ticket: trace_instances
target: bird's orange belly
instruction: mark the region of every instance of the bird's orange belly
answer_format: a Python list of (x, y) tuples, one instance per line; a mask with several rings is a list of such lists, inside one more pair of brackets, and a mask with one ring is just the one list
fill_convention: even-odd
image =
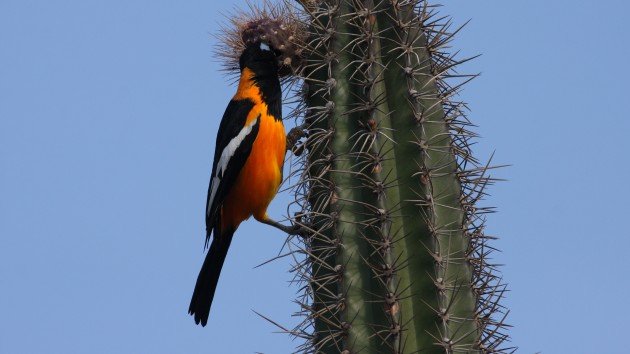
[(267, 116), (261, 119), (259, 131), (250, 154), (236, 181), (225, 200), (222, 209), (222, 227), (231, 227), (236, 228), (243, 221), (253, 215), (257, 220), (265, 217), (267, 207), (277, 192), (282, 180), (282, 171), (286, 149), (286, 137), (282, 122)]

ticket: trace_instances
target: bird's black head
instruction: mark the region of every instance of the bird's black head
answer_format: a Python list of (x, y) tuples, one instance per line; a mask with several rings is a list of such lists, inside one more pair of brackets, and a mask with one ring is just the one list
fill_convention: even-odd
[(239, 61), (241, 73), (246, 67), (253, 72), (253, 80), (260, 90), (263, 101), (267, 104), (269, 113), (277, 119), (282, 119), (281, 104), (281, 88), (279, 78), (278, 52), (269, 44), (263, 41), (255, 41), (247, 45), (240, 57)]
[(257, 41), (247, 45), (245, 49), (242, 53), (239, 60), (240, 68), (241, 72), (246, 67), (252, 70), (256, 75), (265, 76), (271, 75), (272, 76), (277, 76), (279, 67), (278, 64), (279, 52), (269, 44), (263, 41)]

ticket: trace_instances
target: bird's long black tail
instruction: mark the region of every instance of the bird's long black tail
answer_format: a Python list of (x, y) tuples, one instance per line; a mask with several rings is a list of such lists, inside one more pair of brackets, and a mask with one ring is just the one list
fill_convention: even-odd
[(196, 323), (205, 326), (207, 323), (212, 302), (220, 275), (234, 232), (225, 230), (229, 232), (224, 232), (219, 236), (215, 231), (213, 239), (199, 274), (197, 280), (188, 311), (190, 315), (194, 315), (194, 319)]

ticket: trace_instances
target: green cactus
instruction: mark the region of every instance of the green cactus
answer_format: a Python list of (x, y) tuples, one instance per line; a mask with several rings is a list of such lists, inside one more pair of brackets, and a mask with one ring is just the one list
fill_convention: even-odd
[(486, 261), (487, 249), (483, 232), (483, 210), (473, 206), (491, 179), (485, 175), (486, 170), (471, 155), (468, 143), (473, 134), (468, 131), (463, 104), (450, 99), (459, 88), (449, 86), (446, 81), (457, 61), (441, 51), (449, 41), (448, 24), (440, 24), (431, 6), (419, 1), (338, 0), (303, 3), (308, 15), (310, 32), (302, 75), (305, 85), (303, 110), (308, 133), (304, 146), (306, 154), (301, 182), (297, 196), (302, 208), (295, 221), (311, 228), (303, 248), (309, 259), (302, 266), (308, 286), (303, 308), (308, 309), (306, 327), (312, 324), (315, 333), (303, 349), (324, 353), (464, 353), (511, 352), (501, 344), (507, 339), (502, 319), (495, 320), (504, 288)]
[[(485, 215), (490, 209), (477, 206), (477, 201), (484, 196), (484, 188), (494, 180), (487, 175), (488, 166), (481, 165), (472, 155), (468, 142), (475, 137), (465, 115), (466, 105), (452, 98), (471, 76), (457, 75), (452, 69), (461, 62), (445, 52), (453, 34), (449, 32), (450, 22), (437, 15), (434, 7), (421, 0), (302, 0), (298, 15), (288, 15), (277, 7), (268, 12), (255, 8), (255, 17), (281, 18), (294, 35), (285, 35), (292, 44), (291, 54), (281, 59), (293, 67), (289, 81), (304, 84), (297, 91), (298, 106), (293, 113), (307, 137), (298, 143), (293, 135), (289, 140), (302, 155), (294, 161), (295, 170), (301, 177), (295, 188), (297, 211), (291, 221), (302, 226), (301, 237), (290, 240), (299, 247), (295, 272), (304, 285), (299, 301), (304, 321), (291, 333), (306, 340), (297, 351), (319, 353), (509, 353), (516, 349), (504, 346), (509, 339), (504, 321), (507, 311), (499, 303), (505, 289), (494, 266), (487, 261), (492, 249), (484, 232)], [(245, 15), (235, 23), (247, 22)], [(459, 83), (451, 85), (451, 79), (459, 79)]]

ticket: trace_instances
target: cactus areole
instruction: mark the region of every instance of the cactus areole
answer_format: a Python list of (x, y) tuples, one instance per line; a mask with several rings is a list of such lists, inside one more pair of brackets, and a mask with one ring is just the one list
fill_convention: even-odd
[(512, 353), (504, 320), (508, 311), (499, 304), (506, 289), (494, 264), (489, 263), (489, 236), (484, 233), (485, 215), (493, 210), (478, 204), (493, 179), (486, 174), (491, 167), (482, 164), (471, 155), (470, 142), (476, 136), (471, 132), (465, 104), (454, 97), (472, 76), (455, 74), (453, 68), (462, 61), (446, 52), (454, 33), (447, 18), (436, 14), (435, 6), (419, 0), (345, 0), (288, 2), (254, 7), (233, 17), (219, 52), (229, 72), (236, 66), (235, 58), (249, 38), (263, 36), (274, 43), (287, 89), (295, 93), (296, 108), (291, 115), (305, 135), (292, 133), (288, 140), (299, 157), (293, 158), (292, 172), (299, 177), (293, 188), (295, 195), (292, 223), (303, 226), (301, 238), (290, 236), (298, 261), (294, 270), (303, 290), (298, 300), (303, 323), (288, 332), (303, 340), (296, 351), (311, 353)]

